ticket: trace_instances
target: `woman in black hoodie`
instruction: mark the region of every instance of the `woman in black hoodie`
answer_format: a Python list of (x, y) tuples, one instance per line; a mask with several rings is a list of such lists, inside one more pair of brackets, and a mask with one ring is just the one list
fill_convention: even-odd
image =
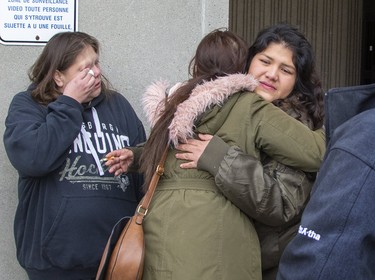
[(15, 218), (14, 226), (18, 260), (27, 272), (30, 279), (44, 280), (42, 279), (94, 279), (101, 256), (112, 227), (121, 216), (132, 215), (140, 197), (138, 190), (144, 180), (137, 174), (124, 174), (116, 178), (104, 169), (100, 160), (104, 155), (113, 150), (135, 145), (146, 140), (144, 128), (128, 101), (119, 93), (109, 90), (99, 64), (99, 43), (94, 37), (81, 32), (66, 32), (57, 34), (51, 38), (29, 72), (31, 84), (27, 90), (14, 96), (9, 108), (4, 136), (4, 144), (9, 159), (19, 174), (18, 190), (19, 194), (19, 203)]

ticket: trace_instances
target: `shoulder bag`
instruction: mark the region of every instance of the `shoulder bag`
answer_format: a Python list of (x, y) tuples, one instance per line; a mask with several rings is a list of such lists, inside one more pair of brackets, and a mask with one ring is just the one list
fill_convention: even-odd
[(142, 278), (143, 270), (145, 245), (143, 227), (142, 225), (143, 219), (146, 214), (157, 184), (161, 175), (163, 175), (164, 169), (164, 162), (167, 155), (169, 143), (166, 148), (151, 180), (148, 190), (142, 200), (137, 207), (135, 214), (131, 217), (124, 217), (117, 222), (112, 231), (103, 253), (96, 277), (96, 280), (137, 280)]

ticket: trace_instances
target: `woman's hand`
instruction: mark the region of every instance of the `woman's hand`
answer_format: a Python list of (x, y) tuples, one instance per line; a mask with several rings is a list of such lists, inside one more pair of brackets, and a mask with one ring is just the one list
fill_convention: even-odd
[(70, 97), (74, 99), (78, 102), (80, 103), (84, 103), (89, 101), (93, 99), (91, 96), (92, 92), (96, 89), (94, 88), (96, 80), (96, 79), (93, 74), (89, 74), (90, 70), (91, 69), (87, 68), (75, 75), (66, 85), (63, 86), (63, 95), (69, 96)]
[(127, 172), (130, 165), (133, 163), (134, 159), (134, 155), (132, 151), (128, 149), (118, 149), (120, 150), (116, 150), (109, 153), (105, 156), (105, 166), (109, 167), (108, 171), (116, 176), (118, 176), (125, 172)]
[(199, 159), (203, 153), (209, 142), (213, 137), (212, 135), (206, 134), (200, 134), (198, 135), (199, 139), (189, 139), (186, 143), (180, 144), (176, 147), (176, 149), (183, 152), (184, 153), (177, 153), (175, 158), (185, 160), (188, 162), (180, 164), (180, 167), (186, 169), (197, 168), (197, 164)]

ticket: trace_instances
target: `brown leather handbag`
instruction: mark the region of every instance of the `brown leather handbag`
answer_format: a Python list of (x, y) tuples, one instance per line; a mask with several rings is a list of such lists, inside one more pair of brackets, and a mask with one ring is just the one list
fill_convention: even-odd
[(147, 214), (148, 208), (160, 177), (164, 171), (164, 162), (167, 155), (169, 144), (168, 144), (151, 180), (148, 190), (137, 208), (134, 216), (130, 217), (123, 217), (114, 227), (104, 250), (96, 277), (96, 280), (137, 280), (142, 278), (143, 270), (145, 245), (143, 228), (142, 224), (144, 216)]

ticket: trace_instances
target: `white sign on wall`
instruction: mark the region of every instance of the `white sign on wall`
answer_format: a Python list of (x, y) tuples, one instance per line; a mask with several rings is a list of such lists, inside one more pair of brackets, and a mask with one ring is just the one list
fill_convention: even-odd
[(44, 45), (56, 33), (68, 31), (77, 31), (78, 15), (78, 0), (0, 0), (0, 43), (7, 45)]

